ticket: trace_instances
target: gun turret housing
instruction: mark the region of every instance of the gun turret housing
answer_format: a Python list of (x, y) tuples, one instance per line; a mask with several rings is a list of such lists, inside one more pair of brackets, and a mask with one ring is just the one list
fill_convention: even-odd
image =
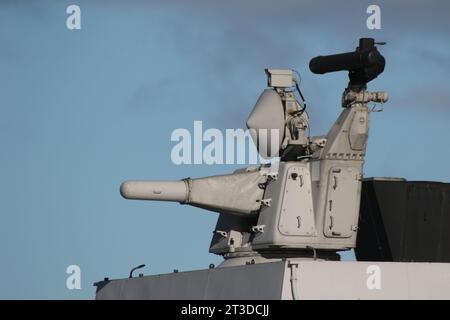
[[(319, 74), (344, 70), (349, 71), (350, 82), (342, 97), (342, 112), (326, 135), (314, 137), (308, 136), (309, 118), (306, 112), (306, 105), (299, 87), (300, 82), (293, 70), (266, 69), (269, 87), (263, 91), (249, 117), (247, 125), (260, 154), (268, 158), (279, 156), (280, 160), (277, 166), (269, 165), (241, 169), (231, 174), (171, 182), (165, 181), (130, 181), (122, 183), (121, 194), (128, 199), (173, 201), (220, 213), (210, 247), (210, 252), (222, 255), (227, 259), (252, 256), (256, 259), (277, 258), (292, 256), (317, 256), (335, 259), (337, 251), (354, 248), (356, 243), (363, 167), (368, 138), (370, 110), (367, 103), (372, 102), (385, 103), (389, 97), (383, 92), (372, 93), (365, 90), (366, 83), (377, 77), (384, 69), (385, 60), (375, 46), (374, 39), (362, 38), (355, 52), (313, 58), (310, 63), (310, 70)], [(297, 99), (295, 89), (302, 99)]]

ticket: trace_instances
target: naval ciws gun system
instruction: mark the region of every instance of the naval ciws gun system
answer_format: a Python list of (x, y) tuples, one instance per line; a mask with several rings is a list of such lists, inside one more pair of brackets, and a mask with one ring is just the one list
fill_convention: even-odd
[(387, 102), (387, 94), (383, 92), (368, 92), (365, 84), (384, 70), (384, 59), (378, 51), (372, 39), (361, 39), (359, 48), (354, 52), (336, 56), (318, 57), (310, 61), (312, 72), (322, 73), (340, 70), (349, 70), (350, 82), (343, 95), (342, 103), (343, 111), (326, 136), (307, 137), (309, 122), (304, 103), (297, 101), (293, 90), (299, 83), (292, 70), (266, 69), (269, 88), (263, 91), (246, 123), (262, 157), (281, 157), (276, 171), (269, 166), (247, 168), (231, 174), (172, 182), (160, 181), (126, 181), (121, 186), (121, 196), (129, 199), (174, 201), (199, 207), (220, 213), (210, 248), (210, 252), (223, 255), (227, 259), (245, 256), (259, 257), (313, 256), (334, 257), (337, 250), (345, 250), (355, 247), (358, 223), (359, 204), (369, 126), (369, 102)]
[[(392, 279), (399, 278), (407, 270), (416, 277), (425, 270), (437, 274), (450, 272), (448, 264), (421, 265), (417, 271), (403, 262), (394, 267), (388, 261), (402, 261), (393, 257), (392, 225), (375, 212), (360, 217), (361, 194), (369, 194), (364, 188), (363, 168), (369, 132), (370, 103), (385, 103), (388, 99), (387, 92), (369, 92), (366, 85), (384, 71), (385, 59), (378, 50), (374, 39), (362, 37), (356, 50), (348, 53), (316, 57), (310, 61), (310, 70), (317, 74), (340, 71), (348, 71), (349, 83), (342, 95), (342, 112), (325, 136), (309, 136), (309, 119), (300, 86), (299, 75), (291, 69), (266, 69), (268, 88), (262, 92), (247, 121), (247, 127), (260, 155), (265, 158), (279, 158), (279, 162), (241, 169), (229, 174), (176, 181), (126, 181), (121, 185), (120, 192), (124, 198), (140, 200), (173, 201), (220, 213), (208, 251), (225, 257), (218, 268), (153, 276), (116, 280), (107, 280), (97, 283), (97, 299), (241, 299), (356, 298), (381, 297), (379, 292), (368, 289), (367, 273), (372, 264), (365, 262), (340, 262), (338, 252), (355, 248), (361, 241), (362, 249), (357, 248), (357, 257), (371, 257), (380, 263)], [(402, 298), (421, 295), (422, 286), (398, 288), (393, 279), (387, 291), (392, 297)], [(445, 281), (450, 288), (450, 278), (438, 278), (434, 281), (425, 281), (428, 290), (435, 283)], [(358, 237), (360, 220), (367, 231), (360, 241)], [(406, 183), (397, 179), (383, 179), (384, 183)], [(371, 207), (370, 198), (363, 206)], [(450, 297), (449, 288), (442, 293)], [(376, 184), (378, 180), (372, 178), (369, 183)], [(384, 259), (387, 251), (391, 259)]]

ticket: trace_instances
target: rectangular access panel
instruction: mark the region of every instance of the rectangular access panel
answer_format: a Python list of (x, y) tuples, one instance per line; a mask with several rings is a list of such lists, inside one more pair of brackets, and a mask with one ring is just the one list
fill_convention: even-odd
[(309, 168), (305, 166), (293, 166), (288, 169), (284, 189), (278, 228), (281, 234), (288, 236), (314, 236), (316, 232), (312, 198), (311, 183)]
[(328, 182), (327, 195), (327, 200), (325, 208), (325, 216), (324, 233), (326, 237), (345, 238), (351, 237), (354, 233), (357, 221), (359, 200), (358, 192), (359, 180), (359, 171), (357, 168), (347, 167), (334, 167), (330, 169)]

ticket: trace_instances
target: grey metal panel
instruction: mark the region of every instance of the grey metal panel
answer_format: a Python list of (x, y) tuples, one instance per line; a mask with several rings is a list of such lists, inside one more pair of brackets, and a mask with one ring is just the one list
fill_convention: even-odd
[[(267, 249), (271, 250), (276, 246), (284, 248), (305, 248), (312, 247), (318, 249), (346, 249), (354, 247), (356, 243), (356, 227), (358, 219), (361, 180), (362, 160), (321, 160), (320, 164), (314, 164), (311, 170), (311, 162), (304, 163), (296, 161), (280, 162), (277, 180), (268, 183), (263, 199), (271, 199), (271, 205), (262, 207), (259, 215), (257, 224), (264, 227), (264, 232), (255, 233), (252, 243), (252, 248), (256, 250)], [(309, 177), (313, 199), (313, 207), (316, 232), (310, 236), (292, 236), (281, 233), (279, 229), (280, 215), (282, 211), (282, 201), (290, 170), (295, 167), (305, 167), (309, 169), (310, 173)], [(335, 199), (340, 213), (339, 226), (347, 228), (340, 233), (350, 237), (336, 236), (325, 236), (324, 229), (326, 225), (325, 218), (329, 179), (332, 168), (341, 168), (341, 172), (348, 174), (348, 179), (339, 179), (339, 191), (344, 191)], [(350, 178), (353, 179), (351, 184), (347, 183)], [(294, 227), (299, 225), (294, 219)], [(318, 176), (320, 180), (311, 180)], [(308, 208), (302, 203), (301, 208)], [(346, 198), (351, 200), (346, 202)]]
[(356, 230), (358, 218), (358, 204), (360, 200), (358, 192), (359, 180), (359, 169), (352, 167), (334, 167), (330, 169), (328, 184), (327, 199), (325, 210), (325, 219), (324, 234), (328, 237), (351, 237)]
[(209, 210), (219, 212), (227, 212), (246, 215), (249, 214), (256, 214), (260, 207), (260, 201), (265, 191), (258, 185), (266, 182), (267, 179), (260, 170), (245, 172), (239, 172), (231, 174), (220, 175), (194, 179), (188, 179), (189, 187), (189, 199), (186, 203)]
[(369, 124), (369, 120), (368, 113), (364, 110), (359, 110), (354, 113), (351, 126), (350, 127), (349, 136), (350, 146), (352, 150), (356, 151), (360, 150), (361, 151), (365, 150), (367, 142), (368, 136)]
[[(232, 245), (238, 248), (250, 243), (253, 234), (248, 226), (256, 225), (258, 216), (254, 215), (243, 216), (233, 215), (225, 213), (221, 213), (219, 216), (210, 245), (209, 252), (217, 254), (223, 254), (230, 251)], [(226, 232), (226, 237), (221, 233)]]
[[(348, 262), (318, 261), (299, 259), (289, 259), (288, 261), (231, 267), (226, 267), (213, 269), (108, 281), (99, 283), (96, 299), (191, 299), (195, 300), (210, 299), (222, 300), (229, 299), (292, 299), (295, 290), (298, 299), (450, 299), (450, 263)], [(372, 288), (368, 285), (374, 267), (378, 269), (379, 283), (379, 288)], [(294, 282), (288, 266), (297, 265), (295, 280)], [(294, 283), (296, 290), (292, 289)]]
[(434, 299), (436, 300), (441, 299), (450, 300), (450, 263), (403, 263), (402, 265), (406, 266), (406, 272), (408, 276), (409, 295), (409, 299)]
[(297, 166), (288, 168), (282, 203), (278, 227), (281, 234), (288, 236), (310, 236), (315, 235), (316, 229), (313, 208), (310, 173), (308, 166)]
[[(305, 261), (293, 259), (286, 264), (286, 268), (292, 263), (298, 264), (296, 286), (297, 284), (298, 299), (386, 299), (450, 299), (450, 263), (418, 263), (362, 262)], [(292, 299), (291, 275), (288, 269), (284, 278), (282, 299)], [(367, 285), (373, 275), (373, 268), (377, 268), (379, 272), (379, 287), (375, 288)]]
[(220, 300), (227, 299), (265, 299), (272, 300), (281, 298), (281, 292), (284, 273), (284, 262), (269, 263), (232, 267), (228, 267), (195, 271), (149, 276), (138, 278), (114, 280), (98, 283), (96, 298), (101, 300), (110, 299), (178, 299), (182, 300), (187, 299), (201, 300), (206, 299)]

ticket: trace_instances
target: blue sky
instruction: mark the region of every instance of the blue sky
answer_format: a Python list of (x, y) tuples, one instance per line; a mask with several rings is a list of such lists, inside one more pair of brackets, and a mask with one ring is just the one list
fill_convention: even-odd
[[(173, 165), (170, 160), (170, 133), (177, 128), (192, 128), (194, 120), (202, 120), (205, 128), (241, 128), (266, 82), (263, 68), (296, 68), (302, 75), (303, 91), (309, 102), (312, 135), (325, 133), (340, 112), (340, 95), (347, 82), (347, 74), (313, 75), (307, 68), (309, 60), (316, 55), (351, 51), (357, 44), (358, 38), (364, 36), (387, 42), (381, 49), (387, 61), (385, 73), (369, 84), (369, 90), (386, 90), (391, 95), (384, 112), (372, 115), (365, 176), (395, 176), (415, 180), (450, 181), (449, 157), (450, 119), (450, 4), (446, 1), (306, 1), (153, 1), (55, 1), (0, 1), (0, 183), (0, 298), (93, 298), (95, 293), (92, 283), (106, 276), (111, 278), (126, 277), (131, 267), (146, 262), (145, 274), (204, 268), (211, 263), (219, 263), (221, 258), (208, 253), (209, 240), (217, 217), (215, 213), (176, 204), (127, 201), (119, 196), (119, 184), (126, 179), (177, 179), (230, 172), (239, 166), (227, 165)], [(366, 29), (366, 9), (369, 4), (380, 4), (382, 12), (382, 29), (373, 31)], [(82, 273), (82, 290), (67, 290), (65, 269), (70, 264), (80, 265)], [(82, 13), (82, 30), (69, 31), (66, 27), (66, 7), (78, 3)]]

